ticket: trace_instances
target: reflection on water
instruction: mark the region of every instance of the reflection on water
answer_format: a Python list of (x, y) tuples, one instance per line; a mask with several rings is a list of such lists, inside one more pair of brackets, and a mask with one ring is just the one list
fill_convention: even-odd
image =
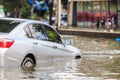
[(114, 40), (104, 39), (103, 38), (101, 39), (81, 37), (68, 37), (73, 40), (73, 44), (81, 49), (82, 49), (83, 55), (82, 59), (78, 60), (66, 61), (67, 62), (63, 61), (62, 63), (58, 63), (58, 62), (53, 64), (49, 66), (41, 67), (36, 67), (34, 71), (23, 71), (21, 68), (9, 69), (0, 68), (0, 80), (120, 80), (120, 59), (119, 55), (120, 51), (119, 52), (120, 46)]

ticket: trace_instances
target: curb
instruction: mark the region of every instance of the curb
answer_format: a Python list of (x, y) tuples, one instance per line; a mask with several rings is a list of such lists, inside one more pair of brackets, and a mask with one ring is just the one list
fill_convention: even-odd
[(63, 35), (71, 35), (82, 36), (91, 37), (102, 38), (106, 38), (115, 39), (119, 37), (120, 37), (120, 32), (104, 32), (100, 31), (88, 30), (84, 30), (70, 29), (59, 29), (59, 33)]

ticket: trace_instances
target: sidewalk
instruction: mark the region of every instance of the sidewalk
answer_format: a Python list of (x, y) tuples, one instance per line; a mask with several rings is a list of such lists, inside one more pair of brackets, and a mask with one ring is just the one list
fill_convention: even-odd
[(115, 30), (112, 32), (109, 31), (105, 32), (105, 31), (101, 29), (87, 28), (73, 27), (68, 27), (70, 28), (65, 27), (61, 27), (60, 26), (59, 31), (62, 35), (73, 35), (80, 36), (93, 37), (105, 38), (116, 39), (118, 37), (120, 37), (120, 30)]

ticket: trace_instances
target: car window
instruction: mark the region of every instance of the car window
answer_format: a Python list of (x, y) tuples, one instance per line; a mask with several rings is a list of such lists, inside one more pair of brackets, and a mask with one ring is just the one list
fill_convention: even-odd
[[(33, 36), (31, 37), (37, 39), (40, 40), (38, 39), (43, 40), (47, 40), (47, 36), (46, 35), (43, 27), (39, 24), (30, 24), (29, 26), (28, 24), (28, 29), (30, 29), (30, 31), (28, 31), (28, 35)], [(26, 29), (26, 31), (27, 31), (27, 30)]]
[(0, 20), (0, 32), (7, 33), (8, 33), (14, 29), (15, 27), (21, 23), (20, 21), (8, 20)]
[(44, 26), (46, 34), (48, 38), (48, 41), (59, 43), (62, 43), (61, 39), (57, 32), (53, 29), (50, 27), (46, 25), (41, 25)]
[(27, 37), (32, 38), (33, 38), (30, 30), (29, 26), (25, 26), (24, 29), (25, 32)]

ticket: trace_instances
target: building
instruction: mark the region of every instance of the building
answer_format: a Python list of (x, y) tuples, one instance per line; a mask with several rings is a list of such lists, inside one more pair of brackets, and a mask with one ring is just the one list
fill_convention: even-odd
[(111, 16), (112, 17), (113, 15), (114, 19), (114, 23), (118, 26), (120, 27), (120, 0), (69, 0), (69, 5), (68, 5), (70, 9), (67, 10), (69, 10), (68, 13), (69, 14), (68, 17), (68, 24), (73, 26), (82, 27), (94, 27), (96, 22), (96, 19), (99, 18), (100, 20), (103, 19), (104, 16), (107, 20), (107, 17)]

